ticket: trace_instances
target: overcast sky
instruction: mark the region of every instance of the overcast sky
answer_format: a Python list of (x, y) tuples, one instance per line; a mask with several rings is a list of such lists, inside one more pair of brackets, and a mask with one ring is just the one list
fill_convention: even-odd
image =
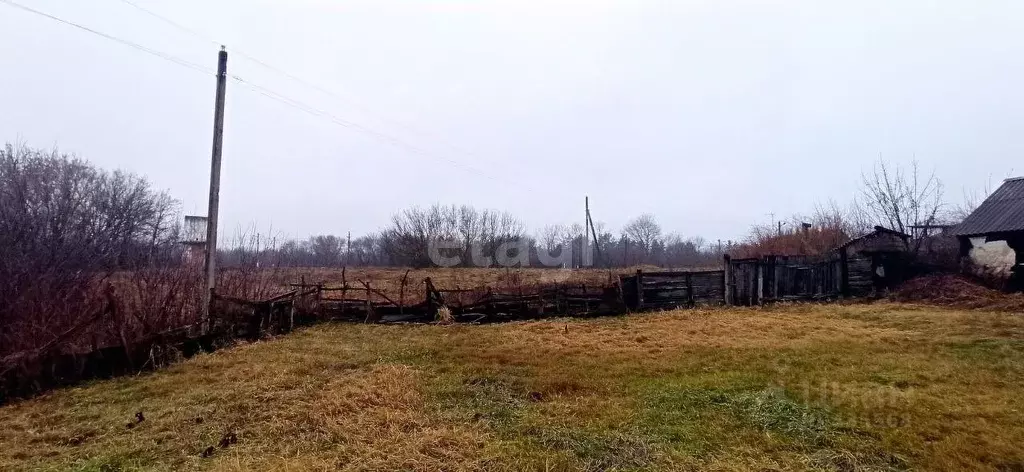
[[(815, 202), (832, 199), (845, 203), (858, 191), (861, 173), (880, 157), (901, 164), (915, 157), (944, 180), (950, 200), (1024, 170), (1024, 1), (953, 1), (643, 1), (494, 1), (132, 0), (198, 33), (192, 36), (119, 0), (13, 0), (24, 5), (215, 70), (218, 41), (229, 46), (229, 73), (363, 128), (344, 127), (272, 100), (234, 79), (228, 83), (221, 204), (222, 234), (251, 223), (289, 235), (365, 233), (382, 227), (394, 211), (416, 204), (463, 203), (511, 211), (535, 230), (549, 223), (582, 222), (584, 194), (590, 196), (594, 217), (616, 231), (637, 213), (654, 212), (666, 230), (713, 239), (740, 239), (754, 222), (812, 210)], [(101, 166), (136, 171), (181, 200), (186, 214), (206, 214), (215, 77), (0, 3), (0, 139), (77, 153)], [(244, 53), (332, 93), (328, 95), (253, 62)]]

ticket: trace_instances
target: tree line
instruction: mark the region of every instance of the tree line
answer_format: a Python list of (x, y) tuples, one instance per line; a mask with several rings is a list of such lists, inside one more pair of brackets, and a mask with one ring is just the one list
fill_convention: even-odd
[[(547, 225), (530, 234), (520, 219), (506, 212), (494, 210), (480, 210), (468, 205), (433, 205), (427, 208), (413, 207), (394, 214), (387, 226), (380, 231), (352, 239), (335, 235), (317, 235), (304, 240), (287, 240), (261, 248), (254, 246), (249, 238), (239, 238), (244, 242), (221, 252), (221, 259), (228, 265), (274, 265), (298, 267), (385, 266), (427, 267), (439, 264), (431, 258), (431, 241), (444, 241), (444, 256), (458, 258), (460, 266), (479, 266), (470, 253), (473, 249), (491, 255), (513, 242), (518, 251), (526, 251), (526, 258), (511, 258), (519, 264), (537, 267), (550, 266), (551, 257), (537, 257), (568, 252), (573, 256), (557, 260), (563, 266), (628, 267), (642, 265), (666, 267), (696, 267), (717, 265), (725, 252), (740, 257), (770, 255), (818, 255), (827, 253), (854, 237), (881, 226), (914, 236), (935, 233), (921, 230), (951, 224), (960, 220), (981, 202), (977, 196), (968, 194), (961, 205), (948, 205), (942, 182), (933, 174), (924, 174), (916, 161), (905, 168), (879, 160), (871, 170), (861, 175), (861, 191), (844, 206), (832, 200), (816, 206), (810, 214), (799, 214), (767, 223), (753, 224), (746, 238), (739, 241), (709, 241), (704, 238), (665, 232), (653, 214), (642, 214), (632, 219), (615, 234), (598, 221), (591, 230), (580, 223)], [(910, 252), (922, 252), (922, 245), (936, 238), (914, 237), (908, 243)], [(584, 247), (590, 249), (592, 257), (583, 259)], [(947, 240), (944, 248), (948, 253), (950, 244)]]
[[(675, 267), (715, 265), (726, 252), (746, 254), (821, 254), (878, 225), (910, 234), (918, 227), (952, 222), (969, 212), (978, 199), (966, 198), (963, 206), (946, 205), (943, 186), (934, 174), (924, 174), (916, 162), (906, 169), (880, 160), (871, 171), (862, 174), (862, 192), (845, 206), (832, 202), (817, 206), (812, 213), (752, 226), (745, 240), (720, 242), (664, 231), (654, 215), (642, 213), (614, 232), (598, 221), (591, 230), (580, 223), (547, 225), (530, 233), (521, 219), (507, 212), (464, 205), (435, 205), (409, 208), (395, 213), (382, 230), (365, 235), (318, 235), (303, 239), (288, 239), (252, 233), (243, 234), (221, 246), (218, 257), (223, 266), (284, 266), (293, 267), (392, 266), (424, 267), (438, 264), (431, 258), (432, 242), (443, 242), (442, 255), (458, 257), (462, 266), (475, 265), (472, 250), (491, 256), (510, 245), (512, 253), (525, 251), (528, 257), (512, 258), (525, 265), (546, 266), (538, 254), (551, 256), (569, 252), (572, 257), (558, 260), (565, 266), (626, 267), (640, 265)], [(27, 277), (17, 277), (19, 273), (126, 269), (149, 266), (173, 266), (181, 261), (180, 237), (182, 217), (178, 203), (167, 192), (156, 190), (142, 177), (125, 172), (102, 170), (75, 156), (7, 144), (0, 154), (0, 272), (6, 282), (0, 291), (20, 292)], [(590, 249), (592, 256), (584, 259), (584, 248)]]
[[(396, 213), (385, 228), (377, 232), (352, 238), (335, 235), (318, 235), (303, 239), (269, 240), (251, 233), (237, 236), (231, 247), (220, 251), (220, 259), (227, 266), (249, 265), (299, 267), (384, 266), (427, 267), (439, 265), (431, 251), (448, 260), (459, 260), (451, 266), (465, 267), (478, 266), (481, 255), (490, 257), (490, 266), (518, 265), (536, 267), (551, 267), (554, 261), (558, 267), (624, 267), (640, 265), (654, 265), (668, 267), (706, 266), (718, 263), (727, 245), (710, 243), (699, 237), (684, 237), (675, 233), (665, 234), (654, 217), (648, 213), (634, 218), (616, 236), (603, 223), (595, 223), (593, 231), (579, 223), (568, 225), (548, 225), (533, 233), (528, 232), (522, 220), (507, 212), (477, 208), (467, 205), (434, 205), (428, 207), (413, 207)], [(502, 263), (503, 256), (515, 263)], [(440, 241), (441, 249), (431, 248)], [(267, 242), (261, 248), (257, 240)], [(590, 255), (584, 258), (587, 249)]]

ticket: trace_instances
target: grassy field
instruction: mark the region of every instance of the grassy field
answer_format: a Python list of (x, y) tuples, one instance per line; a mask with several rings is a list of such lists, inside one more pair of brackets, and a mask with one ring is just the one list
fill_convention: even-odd
[(89, 384), (0, 408), (0, 470), (517, 470), (1024, 470), (1024, 318), (1019, 314), (959, 311), (904, 305), (878, 304), (842, 306), (797, 305), (757, 309), (692, 310), (585, 320), (568, 319), (475, 326), (323, 325), (273, 340), (239, 346), (195, 358), (156, 373)]

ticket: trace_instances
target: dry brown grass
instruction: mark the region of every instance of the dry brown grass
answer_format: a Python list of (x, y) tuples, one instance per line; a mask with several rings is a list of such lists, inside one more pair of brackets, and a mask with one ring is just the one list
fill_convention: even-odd
[[(155, 374), (95, 383), (0, 408), (0, 470), (808, 470), (1021, 470), (1024, 456), (1024, 317), (1008, 313), (974, 312), (890, 304), (844, 306), (796, 305), (759, 309), (693, 310), (587, 320), (562, 319), (480, 326), (430, 326), (330, 325), (307, 329), (282, 338), (203, 355)], [(215, 445), (226, 432), (236, 432), (238, 442), (222, 449)], [(126, 425), (140, 409), (147, 419), (129, 429)], [(212, 457), (200, 457), (208, 446), (216, 446)]]

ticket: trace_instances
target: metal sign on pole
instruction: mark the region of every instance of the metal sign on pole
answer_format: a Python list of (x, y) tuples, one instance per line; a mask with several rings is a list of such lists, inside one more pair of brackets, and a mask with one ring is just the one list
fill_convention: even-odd
[(216, 273), (217, 235), (222, 148), (226, 84), (227, 74), (227, 53), (223, 45), (218, 55), (218, 63), (212, 152), (210, 180), (205, 262), (205, 272), (206, 282), (203, 297), (203, 317), (206, 329), (212, 328), (212, 323), (210, 311), (213, 293), (216, 285)]

